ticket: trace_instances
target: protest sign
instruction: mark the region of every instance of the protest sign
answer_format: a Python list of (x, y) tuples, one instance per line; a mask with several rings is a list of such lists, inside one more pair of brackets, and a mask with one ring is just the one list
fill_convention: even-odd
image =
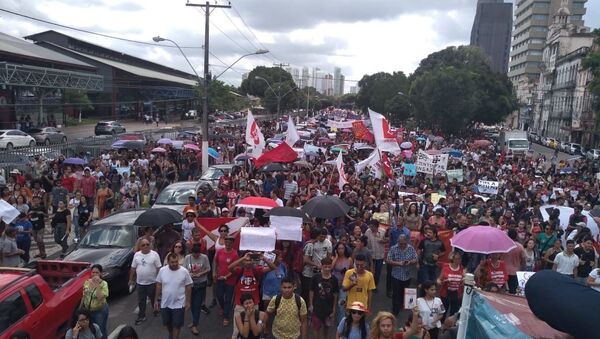
[(518, 286), (523, 295), (524, 295), (525, 286), (528, 280), (535, 272), (523, 271), (517, 271), (516, 273), (518, 282)]
[(417, 306), (417, 289), (413, 288), (405, 288), (404, 293), (404, 309), (409, 310), (411, 310)]
[(248, 251), (246, 250), (254, 251), (264, 251), (266, 252), (275, 250), (276, 232), (275, 227), (242, 227), (240, 231), (240, 251)]
[(451, 170), (447, 170), (446, 172), (448, 180), (448, 182), (452, 182), (455, 178), (459, 183), (462, 182), (464, 180), (463, 171), (463, 169), (455, 169)]
[(277, 239), (279, 240), (302, 241), (302, 218), (295, 217), (289, 216), (275, 216), (271, 215), (269, 218), (271, 227), (275, 227), (276, 231)]
[(443, 154), (431, 155), (421, 150), (417, 154), (416, 171), (420, 173), (430, 174), (432, 175), (436, 173), (442, 173), (446, 172), (447, 168), (448, 158), (448, 154)]
[(498, 192), (499, 182), (495, 181), (479, 180), (478, 183), (478, 187), (479, 193), (486, 194), (497, 194)]
[(404, 168), (403, 175), (408, 176), (416, 176), (417, 172), (417, 169), (415, 164), (409, 163), (403, 163), (402, 166)]

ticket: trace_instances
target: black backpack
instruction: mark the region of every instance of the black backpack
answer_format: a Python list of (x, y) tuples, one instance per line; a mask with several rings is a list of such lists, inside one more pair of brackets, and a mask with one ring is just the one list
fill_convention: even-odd
[[(275, 307), (273, 312), (273, 316), (277, 316), (277, 312), (281, 302), (282, 296), (283, 295), (279, 294), (275, 297)], [(298, 311), (299, 313), (301, 309), (301, 298), (298, 294), (294, 293), (294, 297)]]

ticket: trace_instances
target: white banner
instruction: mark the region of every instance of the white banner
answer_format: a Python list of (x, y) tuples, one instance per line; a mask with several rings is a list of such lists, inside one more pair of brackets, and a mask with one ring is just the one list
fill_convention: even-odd
[(439, 173), (445, 173), (447, 168), (448, 160), (448, 154), (431, 155), (421, 150), (417, 154), (417, 160), (416, 162), (417, 172), (433, 175)]
[(275, 227), (276, 231), (277, 240), (302, 241), (302, 218), (295, 217), (289, 216), (270, 216), (270, 223), (271, 227)]
[(240, 233), (240, 251), (262, 251), (267, 252), (275, 250), (276, 234), (276, 227), (242, 227)]
[(369, 109), (369, 113), (374, 136), (377, 147), (380, 151), (386, 151), (396, 155), (400, 154), (401, 150), (398, 144), (395, 133), (391, 131), (389, 123), (386, 118), (382, 115)]
[(328, 120), (327, 125), (329, 127), (339, 129), (352, 129), (352, 123), (356, 120), (338, 121), (332, 120)]
[(338, 156), (336, 159), (336, 167), (338, 171), (339, 177), (338, 185), (340, 190), (343, 190), (343, 186), (347, 183), (347, 180), (344, 168), (343, 157), (343, 152), (339, 152)]
[(247, 124), (245, 134), (245, 140), (247, 144), (255, 148), (261, 149), (261, 153), (265, 146), (265, 139), (250, 110), (248, 110), (247, 115)]
[(368, 158), (362, 161), (355, 165), (356, 171), (358, 173), (362, 172), (366, 167), (370, 167), (371, 175), (376, 178), (380, 178), (382, 175), (382, 171), (380, 163), (380, 155), (378, 150), (374, 150)]
[(499, 182), (497, 181), (493, 181), (479, 180), (478, 183), (478, 187), (479, 193), (486, 194), (497, 194), (498, 192)]

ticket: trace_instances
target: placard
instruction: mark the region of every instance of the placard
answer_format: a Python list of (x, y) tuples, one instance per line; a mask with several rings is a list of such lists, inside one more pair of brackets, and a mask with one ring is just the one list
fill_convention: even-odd
[(404, 309), (409, 310), (410, 310), (414, 309), (417, 305), (417, 289), (413, 288), (405, 288), (404, 293)]
[(403, 175), (408, 176), (416, 176), (417, 172), (417, 169), (415, 164), (411, 163), (403, 163), (402, 165), (404, 169), (403, 174)]
[(498, 192), (499, 182), (495, 181), (479, 180), (478, 183), (478, 187), (479, 193), (486, 194), (497, 194)]
[(454, 169), (452, 170), (448, 170), (446, 171), (448, 182), (452, 182), (455, 178), (459, 183), (462, 182), (464, 180), (463, 171), (463, 169)]
[(416, 170), (417, 172), (422, 173), (434, 175), (432, 174), (437, 173), (442, 173), (446, 172), (447, 168), (448, 158), (448, 154), (444, 154), (432, 155), (426, 153), (421, 150), (417, 153)]
[(302, 241), (302, 218), (295, 217), (289, 216), (270, 216), (270, 226), (276, 228), (276, 236), (278, 240)]
[(518, 282), (518, 286), (522, 294), (524, 295), (525, 286), (529, 278), (535, 274), (535, 272), (525, 271), (517, 271), (516, 273)]
[(273, 227), (242, 227), (240, 231), (240, 251), (262, 251), (267, 252), (275, 250), (276, 234), (276, 229)]

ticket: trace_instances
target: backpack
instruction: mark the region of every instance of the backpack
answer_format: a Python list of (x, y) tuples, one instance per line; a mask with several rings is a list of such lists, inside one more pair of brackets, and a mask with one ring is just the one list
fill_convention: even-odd
[[(277, 314), (277, 312), (281, 302), (282, 296), (283, 295), (279, 294), (275, 297), (275, 307), (273, 312), (273, 316), (274, 318)], [(298, 311), (298, 313), (300, 312), (301, 308), (301, 298), (298, 294), (294, 293), (294, 297)]]

